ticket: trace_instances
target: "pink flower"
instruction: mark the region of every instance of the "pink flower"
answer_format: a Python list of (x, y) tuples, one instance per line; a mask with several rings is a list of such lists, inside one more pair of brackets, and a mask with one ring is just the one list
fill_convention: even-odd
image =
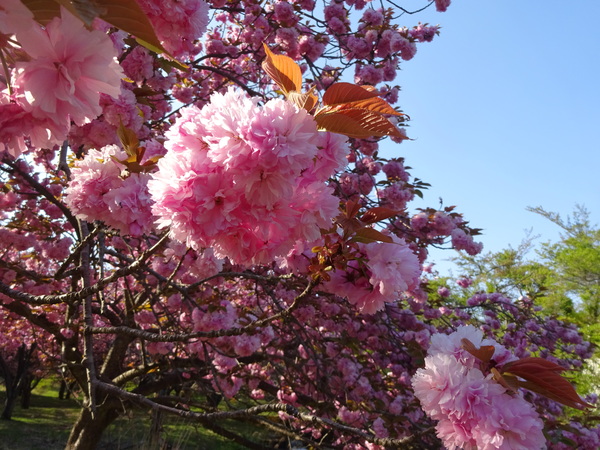
[(146, 13), (154, 28), (158, 37), (166, 50), (176, 57), (183, 57), (192, 56), (197, 53), (195, 42), (204, 32), (208, 24), (208, 15), (209, 9), (207, 3), (202, 0), (138, 0), (142, 9)]
[(382, 309), (385, 303), (395, 301), (405, 292), (415, 287), (421, 272), (419, 260), (406, 243), (401, 239), (394, 236), (394, 243), (386, 243), (380, 242), (360, 245), (360, 247), (365, 256), (365, 267), (368, 277), (362, 275), (359, 267), (355, 264), (348, 267), (346, 271), (335, 270), (330, 274), (331, 279), (323, 284), (325, 290), (348, 299), (350, 303), (355, 305), (364, 313), (371, 314)]
[[(148, 185), (156, 203), (153, 207), (160, 227), (170, 227), (171, 236), (197, 250), (206, 247), (213, 247), (218, 258), (228, 257), (237, 264), (257, 264), (272, 261), (274, 257), (286, 255), (297, 241), (314, 240), (320, 237), (320, 228), (327, 228), (338, 211), (338, 201), (333, 192), (325, 183), (339, 163), (338, 141), (334, 139), (324, 143), (312, 117), (305, 111), (284, 100), (270, 100), (262, 106), (242, 92), (231, 89), (225, 94), (214, 94), (205, 108), (184, 108), (181, 117), (168, 132), (167, 154), (158, 164), (159, 170)], [(324, 170), (315, 161), (321, 145), (326, 145), (334, 155), (323, 152)]]
[(121, 160), (126, 158), (125, 152), (113, 145), (104, 147), (101, 151), (91, 149), (84, 159), (76, 163), (72, 171), (72, 179), (66, 191), (65, 201), (78, 218), (90, 221), (98, 220), (103, 221), (109, 226), (118, 230), (122, 233), (139, 236), (152, 230), (154, 219), (150, 210), (151, 202), (147, 187), (150, 176), (146, 174), (131, 174), (126, 178), (121, 178), (123, 166), (113, 160), (113, 156)]
[(451, 0), (435, 0), (436, 10), (439, 12), (445, 12), (449, 6), (451, 2)]
[(397, 295), (409, 290), (415, 286), (421, 273), (421, 268), (418, 259), (403, 239), (393, 236), (394, 243), (379, 242), (361, 245), (361, 248), (365, 253), (368, 259), (368, 263), (371, 273), (369, 280), (374, 290), (379, 291), (383, 296), (391, 297), (395, 294)]
[(18, 0), (3, 0), (1, 6), (0, 4), (0, 47), (4, 46), (3, 38), (1, 35), (12, 35), (18, 32), (25, 32), (38, 24), (33, 19), (33, 13)]
[(483, 339), (483, 333), (471, 326), (463, 326), (450, 335), (437, 334), (432, 337), (432, 343), (425, 361), (425, 367), (417, 371), (411, 381), (415, 395), (421, 403), (423, 409), (428, 416), (438, 421), (436, 428), (438, 436), (449, 450), (461, 448), (472, 449), (540, 449), (545, 447), (545, 439), (542, 432), (543, 424), (531, 404), (524, 400), (520, 395), (506, 392), (505, 388), (494, 380), (492, 375), (482, 372), (481, 361), (461, 348), (461, 339), (468, 339), (478, 348), (484, 345), (493, 345), (495, 349), (493, 360), (498, 363), (505, 363), (515, 358), (505, 349), (490, 339)]
[(107, 35), (97, 30), (87, 30), (81, 21), (69, 13), (65, 9), (61, 9), (61, 18), (56, 18), (43, 28), (38, 25), (16, 35), (23, 49), (32, 58), (28, 61), (17, 63), (17, 77), (15, 83), (18, 99), (23, 105), (24, 109), (38, 119), (51, 121), (54, 126), (49, 126), (51, 132), (60, 134), (54, 137), (59, 141), (63, 139), (72, 119), (77, 125), (83, 125), (100, 115), (102, 110), (99, 104), (100, 93), (104, 93), (114, 97), (120, 95), (122, 71), (116, 60), (116, 52), (111, 41)]

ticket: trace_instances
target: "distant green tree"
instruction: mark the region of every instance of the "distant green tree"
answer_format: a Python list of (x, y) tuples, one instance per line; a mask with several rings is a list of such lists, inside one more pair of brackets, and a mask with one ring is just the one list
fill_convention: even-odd
[(453, 260), (459, 269), (460, 274), (471, 279), (473, 283), (469, 291), (498, 292), (508, 297), (518, 298), (526, 296), (535, 300), (548, 296), (552, 292), (550, 288), (555, 281), (553, 271), (543, 263), (527, 258), (533, 248), (535, 237), (527, 235), (517, 248), (510, 247), (497, 252), (490, 252), (474, 256), (467, 255), (458, 257)]
[(578, 206), (572, 216), (564, 220), (558, 214), (547, 211), (540, 207), (528, 209), (545, 217), (562, 228), (561, 239), (555, 243), (544, 243), (539, 251), (542, 262), (548, 265), (556, 279), (556, 288), (573, 300), (575, 307), (576, 313), (580, 315), (580, 320), (585, 324), (597, 323), (600, 318), (600, 228), (590, 224), (589, 213), (584, 207)]
[(545, 313), (575, 322), (581, 326), (586, 338), (600, 345), (600, 252), (600, 228), (590, 223), (588, 211), (582, 206), (577, 206), (573, 214), (565, 219), (561, 218), (559, 214), (547, 211), (541, 207), (527, 208), (533, 212), (539, 214), (556, 224), (562, 229), (558, 242), (544, 242), (535, 252), (535, 256), (531, 256), (536, 236), (527, 235), (518, 247), (474, 256), (461, 256), (454, 260), (461, 274), (472, 279), (471, 291), (499, 292), (510, 297), (527, 296), (543, 307)]
[[(544, 314), (577, 324), (585, 339), (600, 347), (600, 227), (590, 224), (589, 213), (583, 206), (577, 206), (572, 214), (563, 220), (559, 214), (547, 211), (541, 207), (527, 208), (532, 212), (541, 215), (559, 226), (562, 230), (558, 242), (546, 242), (535, 248), (535, 237), (528, 233), (519, 246), (474, 256), (462, 256), (454, 259), (461, 276), (471, 279), (472, 283), (468, 289), (463, 289), (460, 295), (465, 299), (477, 292), (498, 292), (510, 298), (528, 297), (541, 307)], [(577, 382), (586, 391), (596, 391), (600, 388), (597, 381), (599, 357), (594, 357)], [(448, 281), (440, 280), (439, 285)]]

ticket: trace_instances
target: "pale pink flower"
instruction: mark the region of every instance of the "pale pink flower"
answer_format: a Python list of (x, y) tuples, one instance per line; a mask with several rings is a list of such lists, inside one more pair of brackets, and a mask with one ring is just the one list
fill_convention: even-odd
[(16, 35), (24, 51), (32, 58), (28, 61), (17, 63), (17, 77), (15, 83), (19, 101), (23, 103), (23, 107), (37, 118), (51, 120), (58, 130), (68, 129), (71, 119), (78, 125), (83, 125), (101, 114), (102, 110), (99, 104), (100, 93), (104, 93), (114, 97), (120, 95), (122, 71), (116, 60), (116, 52), (110, 39), (106, 34), (96, 30), (87, 30), (81, 21), (69, 13), (65, 9), (61, 9), (61, 18), (55, 18), (43, 28), (37, 26)]
[(366, 254), (371, 275), (369, 281), (375, 290), (379, 291), (383, 296), (392, 297), (395, 295), (399, 295), (415, 286), (421, 273), (421, 267), (417, 257), (403, 239), (393, 236), (394, 243), (378, 242), (367, 244), (362, 244), (361, 248)]
[(166, 50), (176, 57), (182, 57), (193, 56), (197, 51), (195, 41), (200, 38), (206, 29), (209, 19), (208, 15), (209, 9), (208, 4), (202, 0), (138, 0), (142, 9), (146, 13), (154, 28), (158, 37)]
[(18, 0), (2, 0), (2, 4), (0, 4), (0, 48), (4, 44), (2, 35), (12, 35), (18, 32), (26, 32), (33, 27), (37, 25), (33, 18), (33, 13)]
[(484, 337), (483, 331), (471, 325), (461, 326), (454, 332), (449, 335), (440, 333), (432, 335), (430, 348), (428, 350), (428, 355), (443, 354), (448, 354), (452, 355), (464, 365), (472, 367), (479, 361), (472, 355), (462, 348), (462, 339), (467, 339), (477, 348), (484, 346), (493, 346), (495, 350), (492, 359), (498, 364), (512, 361), (517, 359), (502, 345), (491, 339)]
[(154, 219), (151, 212), (151, 201), (147, 186), (150, 176), (146, 174), (132, 174), (122, 178), (124, 167), (111, 158), (126, 159), (126, 154), (116, 146), (105, 146), (100, 151), (91, 149), (83, 160), (77, 162), (72, 170), (72, 178), (66, 191), (65, 201), (77, 217), (89, 221), (99, 220), (125, 234), (139, 236), (152, 230)]
[(494, 345), (494, 360), (500, 364), (514, 359), (503, 347), (488, 339), (484, 339), (481, 331), (471, 326), (463, 326), (450, 335), (437, 334), (432, 337), (432, 343), (425, 361), (425, 367), (417, 371), (411, 380), (415, 395), (419, 400), (424, 411), (430, 417), (438, 421), (436, 428), (438, 437), (442, 440), (447, 449), (540, 449), (545, 447), (545, 439), (542, 432), (543, 424), (531, 404), (524, 400), (520, 394), (507, 393), (505, 388), (494, 380), (492, 374), (484, 374), (481, 369), (481, 361), (461, 348), (461, 339), (468, 339), (478, 348), (484, 345)]
[(262, 106), (242, 92), (230, 89), (226, 94), (214, 94), (205, 108), (184, 108), (181, 117), (168, 132), (167, 155), (158, 162), (158, 170), (149, 184), (150, 193), (156, 202), (153, 208), (159, 227), (170, 227), (171, 236), (197, 250), (206, 247), (213, 247), (218, 258), (228, 257), (237, 264), (257, 264), (271, 262), (273, 258), (287, 254), (298, 240), (316, 240), (320, 235), (320, 229), (328, 227), (338, 211), (338, 201), (325, 183), (335, 166), (327, 161), (328, 170), (315, 171), (315, 160), (321, 140), (313, 118), (305, 111), (284, 100), (271, 100)]

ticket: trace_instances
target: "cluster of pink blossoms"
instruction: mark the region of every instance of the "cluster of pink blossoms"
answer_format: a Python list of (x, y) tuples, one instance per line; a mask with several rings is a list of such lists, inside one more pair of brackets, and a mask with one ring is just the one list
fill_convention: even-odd
[(379, 242), (359, 245), (361, 251), (364, 255), (365, 262), (352, 261), (345, 270), (334, 270), (330, 275), (330, 280), (325, 282), (323, 286), (324, 290), (346, 298), (352, 304), (357, 306), (361, 312), (371, 314), (382, 309), (385, 303), (395, 301), (403, 294), (417, 286), (422, 267), (417, 257), (405, 241), (393, 235), (394, 243)]
[(62, 143), (66, 137), (72, 122), (80, 126), (97, 117), (102, 111), (99, 102), (101, 93), (117, 98), (121, 89), (122, 70), (116, 60), (116, 51), (109, 37), (101, 31), (86, 29), (81, 21), (62, 8), (60, 18), (55, 18), (44, 27), (32, 19), (33, 15), (19, 0), (2, 1), (0, 8), (0, 49), (14, 64), (8, 67), (10, 77), (4, 86), (0, 80), (0, 151), (6, 151), (15, 157), (27, 150), (25, 138), (29, 137), (32, 146), (45, 148)]
[(213, 246), (217, 257), (229, 257), (232, 262), (245, 265), (267, 263), (277, 256), (286, 255), (298, 241), (309, 243), (319, 238), (321, 228), (329, 228), (333, 217), (338, 213), (338, 200), (325, 182), (334, 172), (345, 164), (345, 138), (318, 132), (314, 119), (305, 111), (284, 100), (274, 98), (260, 107), (257, 100), (231, 88), (224, 94), (212, 94), (209, 104), (200, 109), (194, 106), (183, 109), (180, 117), (167, 133), (167, 155), (158, 162), (158, 171), (148, 185), (154, 202), (153, 209), (159, 227), (170, 227), (171, 237), (197, 250)]
[(141, 8), (148, 17), (152, 24), (158, 37), (166, 50), (176, 57), (187, 57), (196, 55), (199, 50), (195, 41), (201, 37), (207, 27), (209, 19), (209, 6), (204, 0), (138, 0)]
[(143, 173), (128, 174), (125, 170), (125, 166), (117, 162), (114, 158), (121, 160), (127, 159), (126, 153), (115, 145), (104, 146), (101, 150), (90, 149), (83, 160), (77, 161), (72, 171), (72, 179), (66, 191), (65, 202), (79, 218), (89, 221), (100, 220), (124, 234), (139, 236), (152, 230), (153, 219), (150, 207), (150, 198), (147, 186), (150, 175)]
[(460, 327), (451, 335), (439, 334), (432, 336), (431, 343), (425, 362), (425, 368), (418, 370), (411, 381), (414, 391), (427, 415), (438, 422), (436, 428), (438, 436), (449, 450), (460, 449), (477, 449), (481, 450), (504, 449), (526, 449), (530, 450), (545, 448), (545, 438), (542, 431), (543, 423), (531, 404), (518, 394), (509, 393), (505, 388), (493, 379), (491, 374), (484, 373), (479, 360), (462, 348), (461, 339), (468, 339), (477, 348), (484, 346), (493, 346), (495, 350), (492, 360), (497, 366), (516, 359), (507, 349), (490, 339), (484, 339), (482, 331), (470, 325)]

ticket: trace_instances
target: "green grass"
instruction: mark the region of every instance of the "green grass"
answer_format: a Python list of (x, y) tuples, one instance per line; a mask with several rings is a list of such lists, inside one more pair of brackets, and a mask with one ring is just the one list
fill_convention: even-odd
[[(30, 409), (22, 409), (18, 399), (11, 422), (0, 420), (0, 450), (62, 450), (66, 444), (71, 428), (77, 417), (80, 407), (76, 400), (58, 400), (58, 381), (42, 380), (32, 393)], [(236, 444), (194, 423), (175, 416), (165, 415), (161, 433), (161, 441), (173, 450), (241, 450), (247, 448)], [(135, 410), (115, 421), (103, 434), (98, 450), (150, 450), (149, 441), (151, 418), (149, 411)], [(261, 429), (248, 424), (235, 422), (219, 424), (256, 442), (260, 442), (264, 445), (269, 436)], [(0, 384), (0, 408), (3, 408), (5, 396), (4, 386)]]
[[(57, 395), (58, 389), (54, 389), (51, 383), (44, 381), (32, 393), (30, 409), (22, 409), (18, 398), (13, 414), (13, 419), (9, 421), (0, 420), (0, 450), (53, 450), (63, 449), (68, 438), (71, 427), (77, 416), (80, 406), (73, 400), (59, 400)], [(5, 391), (0, 389), (0, 403), (3, 409), (5, 397)]]

